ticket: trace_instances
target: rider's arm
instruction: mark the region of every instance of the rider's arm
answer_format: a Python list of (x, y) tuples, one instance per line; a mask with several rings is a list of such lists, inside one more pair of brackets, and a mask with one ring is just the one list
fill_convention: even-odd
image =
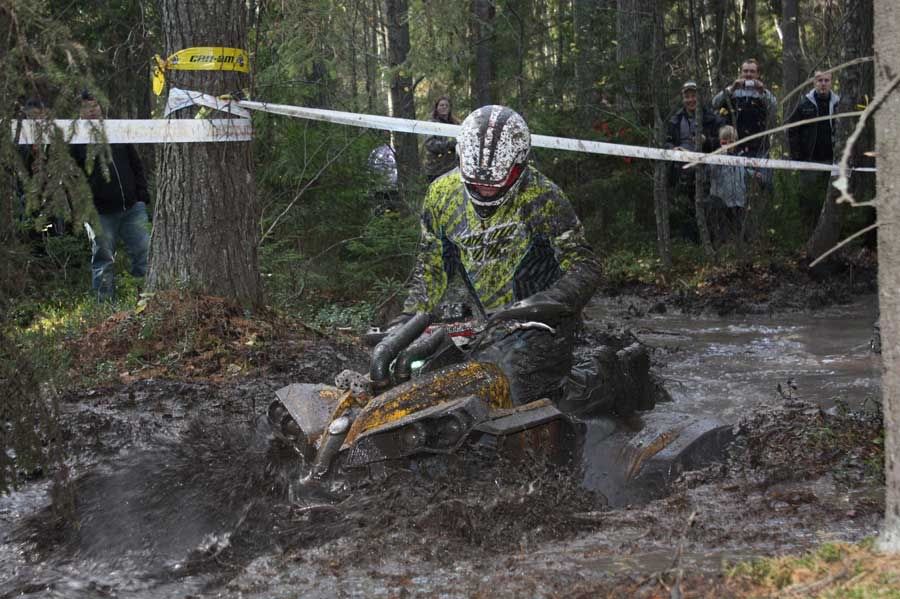
[(423, 211), (422, 222), (422, 232), (415, 267), (413, 273), (408, 295), (403, 308), (403, 313), (429, 312), (435, 307), (446, 290), (447, 284), (447, 272), (443, 258), (443, 248), (442, 241), (435, 229), (435, 214), (429, 201), (431, 193), (428, 194)]
[(601, 267), (585, 237), (583, 227), (567, 198), (557, 187), (548, 197), (542, 199), (546, 202), (539, 212), (544, 216), (537, 223), (547, 237), (563, 273), (560, 278), (541, 294), (566, 305), (577, 313), (586, 305), (599, 285), (601, 278)]

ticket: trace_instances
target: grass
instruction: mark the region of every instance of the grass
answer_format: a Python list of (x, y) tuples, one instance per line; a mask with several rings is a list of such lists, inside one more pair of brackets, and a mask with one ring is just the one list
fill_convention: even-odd
[(814, 550), (802, 555), (767, 558), (740, 563), (729, 568), (726, 574), (729, 588), (739, 597), (813, 597), (823, 599), (900, 599), (900, 556), (880, 554), (870, 539), (858, 544), (838, 543), (825, 543)]

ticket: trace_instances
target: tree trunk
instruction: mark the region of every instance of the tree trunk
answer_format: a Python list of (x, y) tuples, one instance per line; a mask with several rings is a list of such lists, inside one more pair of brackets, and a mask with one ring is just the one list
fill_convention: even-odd
[(730, 0), (714, 0), (714, 15), (713, 19), (714, 23), (713, 30), (714, 37), (712, 47), (716, 55), (716, 60), (713, 70), (713, 75), (715, 79), (711, 82), (713, 86), (721, 86), (722, 64), (731, 64), (729, 51), (733, 46), (733, 44), (726, 43), (728, 36), (728, 9)]
[(574, 65), (574, 76), (576, 88), (575, 94), (578, 114), (583, 122), (590, 122), (591, 110), (593, 103), (593, 83), (595, 79), (593, 53), (594, 53), (592, 8), (595, 3), (584, 0), (573, 0), (572, 16), (575, 54)]
[[(706, 204), (706, 192), (708, 176), (708, 172), (705, 166), (699, 164), (696, 168), (695, 177), (695, 195), (694, 200), (695, 218), (701, 243), (707, 258), (711, 260), (715, 258), (715, 252), (712, 245), (705, 208)], [(703, 69), (700, 57), (701, 51), (700, 16), (695, 8), (694, 0), (689, 0), (689, 11), (692, 33), (691, 38), (696, 72), (698, 77), (702, 74)], [(703, 145), (704, 97), (698, 91), (698, 106), (695, 119), (697, 123), (694, 143), (697, 150), (702, 151)]]
[[(670, 206), (668, 194), (669, 184), (669, 162), (658, 160), (653, 162), (653, 190), (657, 237), (657, 249), (663, 268), (668, 271), (672, 266), (672, 254), (669, 210)], [(665, 127), (661, 119), (657, 125), (658, 132)]]
[[(900, 336), (900, 199), (897, 182), (900, 177), (900, 92), (895, 88), (875, 114), (876, 127), (879, 132), (877, 143), (878, 161), (877, 186), (879, 230), (878, 237), (880, 322), (882, 338), (886, 340), (882, 347), (882, 387), (885, 439), (884, 445), (886, 488), (885, 518), (878, 544), (881, 550), (892, 553), (900, 553), (900, 345), (896, 341)], [(895, 0), (875, 0), (874, 25), (878, 88), (883, 89), (890, 79), (900, 72), (900, 7)]]
[(489, 0), (474, 0), (473, 6), (474, 16), (475, 58), (475, 69), (473, 97), (475, 107), (492, 104), (492, 97), (491, 86), (493, 67), (493, 46), (492, 42), (494, 10)]
[[(630, 83), (636, 95), (624, 101), (623, 111), (636, 112), (638, 122), (651, 126), (657, 125), (662, 116), (668, 109), (664, 75), (659, 74), (660, 67), (666, 64), (667, 51), (663, 21), (665, 9), (661, 2), (649, 4), (644, 0), (618, 0), (619, 6), (626, 6), (631, 12), (629, 16), (634, 23), (626, 23), (626, 17), (620, 14), (617, 18), (617, 28), (620, 44), (617, 51), (622, 49), (623, 35), (640, 37), (637, 43), (629, 42), (629, 48), (621, 54), (620, 65), (624, 59), (633, 67)], [(636, 198), (634, 210), (634, 223), (637, 228), (647, 231), (659, 225), (655, 197), (642, 194)], [(663, 133), (656, 141), (661, 145), (665, 138)], [(654, 57), (648, 67), (646, 57)], [(654, 171), (654, 185), (657, 177)]]
[(526, 80), (525, 71), (525, 64), (528, 42), (526, 38), (526, 27), (525, 20), (522, 15), (521, 7), (514, 7), (512, 2), (508, 2), (505, 9), (512, 15), (516, 33), (516, 100), (513, 107), (520, 112), (523, 106), (527, 106), (527, 101), (525, 87)]
[[(653, 206), (657, 235), (657, 250), (664, 269), (668, 272), (672, 266), (672, 254), (670, 217), (669, 178), (670, 164), (665, 161), (653, 161)], [(662, 14), (656, 13), (656, 23), (654, 28), (653, 49), (657, 59), (654, 63), (651, 79), (654, 121), (655, 141), (658, 146), (662, 146), (666, 136), (666, 122), (662, 116), (668, 109), (666, 98), (665, 86), (661, 84), (662, 80), (657, 71), (659, 65), (664, 64), (667, 57), (667, 51), (664, 38), (661, 31)]]
[[(843, 35), (844, 45), (842, 55), (844, 61), (863, 56), (870, 56), (872, 52), (872, 35), (873, 25), (872, 0), (844, 0), (844, 12), (845, 18)], [(843, 210), (834, 202), (840, 193), (830, 184), (815, 230), (807, 244), (807, 254), (814, 259), (820, 256), (839, 241)], [(873, 74), (869, 65), (857, 65), (846, 68), (836, 75), (840, 80), (841, 101), (837, 108), (837, 112), (846, 112), (855, 111), (858, 104), (864, 103), (865, 96), (871, 94)], [(835, 159), (839, 160), (843, 152), (848, 138), (857, 123), (852, 119), (838, 119), (832, 123), (836, 130)], [(851, 164), (858, 165), (865, 160), (863, 153), (871, 149), (871, 145), (867, 145), (865, 138), (861, 138), (854, 147)], [(855, 192), (860, 189), (855, 183), (858, 176), (850, 176)]]
[(367, 22), (364, 27), (364, 46), (368, 49), (364, 52), (365, 60), (364, 58), (366, 77), (365, 85), (367, 100), (367, 109), (369, 113), (374, 113), (376, 108), (377, 98), (377, 87), (376, 58), (378, 55), (378, 38), (379, 22), (377, 6), (378, 4), (377, 0), (373, 0), (371, 4), (371, 10), (368, 15)]
[[(185, 143), (162, 145), (158, 152), (158, 188), (154, 216), (148, 288), (156, 290), (181, 286), (255, 305), (261, 301), (257, 253), (259, 214), (254, 181), (250, 141), (224, 143)], [(162, 0), (164, 56), (195, 45), (247, 48), (247, 30), (250, 14), (247, 3), (237, 0), (198, 0), (189, 4), (175, 0)], [(249, 81), (248, 75), (234, 71), (167, 71), (168, 85), (218, 95), (244, 88)], [(194, 119), (197, 108), (180, 110), (171, 118)]]
[(706, 191), (708, 175), (708, 171), (704, 165), (700, 165), (696, 167), (695, 178), (695, 196), (694, 200), (695, 216), (700, 239), (706, 258), (710, 260), (715, 259), (715, 251), (712, 244), (705, 207), (706, 207)]
[[(388, 34), (388, 63), (393, 73), (390, 86), (391, 106), (391, 113), (393, 117), (416, 119), (412, 76), (405, 65), (410, 49), (410, 42), (407, 0), (385, 0), (384, 10)], [(402, 186), (407, 188), (419, 173), (418, 141), (416, 135), (395, 133), (392, 136), (397, 157), (398, 171)]]
[[(782, 0), (782, 12), (783, 56), (782, 76), (783, 90), (781, 94), (785, 95), (797, 87), (804, 79), (805, 68), (802, 62), (802, 56), (799, 33), (800, 29), (799, 24), (798, 0)], [(797, 101), (801, 96), (797, 95), (791, 102), (790, 106), (784, 105), (783, 113), (786, 117), (792, 113)]]
[(652, 112), (648, 115), (646, 101), (650, 84), (649, 67), (655, 63), (655, 57), (651, 51), (654, 42), (655, 24), (654, 14), (665, 9), (645, 0), (617, 0), (616, 33), (617, 37), (616, 58), (620, 69), (624, 69), (625, 78), (622, 92), (617, 99), (617, 105), (621, 110), (643, 115), (642, 124), (652, 123)]
[(743, 11), (743, 32), (745, 53), (746, 57), (757, 57), (759, 45), (758, 38), (758, 23), (757, 0), (744, 0)]

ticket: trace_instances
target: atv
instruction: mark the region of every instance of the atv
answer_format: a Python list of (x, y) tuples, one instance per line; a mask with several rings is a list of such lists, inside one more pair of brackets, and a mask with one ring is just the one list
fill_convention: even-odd
[[(279, 390), (267, 413), (274, 437), (293, 448), (308, 465), (307, 481), (352, 483), (384, 476), (394, 468), (435, 468), (452, 456), (471, 454), (507, 459), (533, 459), (537, 454), (550, 462), (579, 472), (586, 488), (603, 493), (611, 505), (636, 503), (664, 495), (671, 482), (683, 471), (697, 468), (719, 458), (731, 437), (731, 428), (713, 420), (698, 420), (672, 413), (653, 415), (654, 397), (640, 401), (643, 411), (626, 419), (609, 413), (587, 417), (570, 414), (546, 398), (514, 406), (508, 381), (498, 366), (469, 358), (492, 329), (499, 326), (511, 331), (532, 328), (553, 329), (543, 322), (526, 319), (547, 306), (531, 307), (516, 319), (482, 326), (467, 320), (431, 325), (431, 316), (422, 312), (386, 334), (374, 331), (367, 338), (377, 342), (367, 375), (347, 370), (337, 375), (334, 386), (321, 384), (291, 384)], [(645, 354), (637, 344), (611, 352), (619, 358)], [(652, 390), (641, 390), (646, 397)]]

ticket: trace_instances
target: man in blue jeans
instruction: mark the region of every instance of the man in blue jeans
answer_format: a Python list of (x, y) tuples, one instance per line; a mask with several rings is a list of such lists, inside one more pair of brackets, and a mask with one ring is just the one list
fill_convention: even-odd
[[(96, 148), (96, 155), (92, 164), (88, 164), (88, 145), (72, 145), (73, 155), (81, 167), (86, 171), (99, 219), (100, 230), (95, 232), (88, 226), (88, 233), (92, 243), (92, 287), (100, 301), (112, 300), (115, 294), (114, 275), (116, 245), (121, 238), (131, 262), (131, 275), (143, 278), (147, 270), (149, 239), (147, 207), (149, 200), (148, 187), (143, 167), (136, 150), (132, 144), (110, 144), (108, 153), (102, 148)], [(86, 90), (82, 95), (82, 103), (80, 115), (81, 119), (101, 119), (102, 111), (98, 101)]]

